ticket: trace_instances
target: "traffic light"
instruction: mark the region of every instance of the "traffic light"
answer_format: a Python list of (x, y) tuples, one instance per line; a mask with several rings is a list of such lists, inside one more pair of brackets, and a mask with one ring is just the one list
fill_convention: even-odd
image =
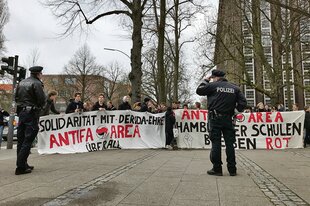
[(1, 58), (1, 61), (7, 64), (8, 65), (2, 65), (1, 68), (1, 74), (4, 74), (5, 71), (10, 74), (13, 75), (14, 75), (14, 57), (5, 57)]
[(26, 69), (22, 67), (18, 67), (21, 69), (18, 70), (17, 81), (19, 82), (23, 80), (24, 78), (25, 80), (26, 74)]

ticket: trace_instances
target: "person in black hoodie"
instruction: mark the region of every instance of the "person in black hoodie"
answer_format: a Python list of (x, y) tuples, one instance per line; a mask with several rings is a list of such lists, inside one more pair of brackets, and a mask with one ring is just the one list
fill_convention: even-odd
[(100, 95), (99, 93), (98, 100), (94, 105), (92, 109), (92, 111), (96, 111), (101, 110), (99, 111), (105, 110), (107, 109), (107, 105), (104, 103), (105, 97), (104, 99), (104, 94), (101, 93)]
[(81, 93), (78, 92), (74, 94), (75, 98), (71, 101), (67, 107), (67, 108), (65, 112), (66, 114), (69, 113), (79, 112), (83, 112), (84, 108), (83, 107), (83, 102), (81, 102)]
[(60, 114), (60, 112), (56, 110), (55, 105), (55, 100), (58, 94), (56, 91), (50, 91), (48, 94), (48, 96), (46, 104), (44, 108), (41, 113), (41, 117), (42, 116), (50, 115), (49, 114), (51, 110), (54, 114)]
[(1, 105), (0, 108), (0, 150), (1, 148), (2, 138), (4, 126), (5, 126), (4, 121), (4, 117), (10, 116), (9, 115), (9, 113), (1, 108)]
[(107, 103), (107, 109), (105, 110), (111, 111), (116, 110), (116, 109), (113, 104), (112, 101), (109, 100)]
[(149, 101), (150, 103), (151, 99), (147, 97), (143, 100), (145, 101), (141, 104), (141, 107), (140, 112), (152, 112), (152, 109), (149, 105)]
[(172, 107), (167, 107), (167, 110), (165, 114), (165, 126), (166, 144), (166, 148), (170, 146), (171, 148), (171, 146), (175, 147), (177, 145), (171, 145), (174, 138), (173, 130), (174, 126), (174, 125), (176, 121), (175, 115), (172, 109)]
[(131, 110), (131, 105), (129, 103), (130, 98), (128, 95), (123, 97), (123, 101), (122, 104), (119, 105), (118, 110)]
[(306, 106), (305, 108), (306, 114), (305, 112), (305, 117), (304, 126), (305, 130), (304, 133), (305, 131), (304, 140), (304, 146), (305, 148), (307, 144), (310, 144), (310, 106)]

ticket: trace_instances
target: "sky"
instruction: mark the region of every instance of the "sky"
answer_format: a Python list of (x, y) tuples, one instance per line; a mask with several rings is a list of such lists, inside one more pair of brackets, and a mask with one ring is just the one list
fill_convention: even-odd
[[(52, 14), (49, 8), (44, 7), (38, 0), (8, 0), (10, 16), (10, 18), (4, 29), (4, 33), (6, 40), (5, 45), (7, 50), (5, 53), (6, 56), (19, 56), (19, 65), (28, 67), (30, 64), (31, 54), (35, 51), (39, 52), (38, 64), (44, 67), (44, 74), (54, 74), (61, 73), (65, 64), (67, 64), (77, 50), (86, 43), (90, 48), (92, 54), (96, 57), (96, 61), (102, 65), (107, 65), (115, 60), (119, 62), (128, 73), (130, 69), (130, 60), (126, 55), (116, 52), (104, 50), (104, 48), (111, 48), (120, 50), (129, 55), (132, 43), (128, 37), (128, 33), (123, 30), (114, 18), (101, 19), (90, 27), (91, 32), (86, 35), (78, 33), (65, 38), (56, 38), (64, 29), (59, 22)], [(212, 4), (217, 5), (218, 0), (209, 0)]]

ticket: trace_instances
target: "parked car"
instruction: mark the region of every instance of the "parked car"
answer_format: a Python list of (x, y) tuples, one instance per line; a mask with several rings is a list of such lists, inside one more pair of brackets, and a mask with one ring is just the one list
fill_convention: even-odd
[[(3, 140), (7, 141), (8, 132), (9, 126), (8, 127), (9, 117), (5, 117), (4, 119), (5, 125), (3, 130), (3, 134), (2, 136)], [(13, 140), (17, 140), (17, 132), (18, 122), (18, 118), (16, 115), (13, 122), (14, 127), (13, 138)]]

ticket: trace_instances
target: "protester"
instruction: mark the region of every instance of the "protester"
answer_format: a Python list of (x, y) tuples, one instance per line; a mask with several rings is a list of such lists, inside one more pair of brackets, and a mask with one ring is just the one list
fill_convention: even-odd
[(92, 102), (90, 101), (86, 101), (83, 105), (83, 109), (84, 107), (83, 112), (87, 112), (92, 111), (92, 110), (94, 106)]
[(305, 114), (304, 129), (305, 127), (304, 142), (304, 148), (308, 145), (306, 144), (310, 144), (310, 106), (306, 106), (305, 109), (306, 113)]
[(265, 112), (270, 112), (271, 110), (271, 109), (268, 104), (265, 104), (264, 108), (265, 110)]
[(151, 99), (147, 97), (143, 100), (145, 101), (141, 104), (141, 108), (140, 111), (143, 112), (152, 112), (152, 109), (150, 105)]
[(201, 108), (201, 103), (199, 102), (195, 102), (195, 108), (196, 110), (200, 110)]
[(161, 113), (166, 111), (167, 109), (167, 108), (165, 103), (161, 103), (157, 106), (156, 113)]
[(76, 92), (74, 96), (74, 98), (69, 104), (67, 107), (66, 112), (65, 110), (66, 115), (68, 113), (83, 112), (84, 108), (83, 106), (83, 102), (81, 102), (81, 94), (80, 92)]
[(43, 84), (41, 81), (43, 67), (38, 66), (30, 67), (31, 76), (26, 79), (22, 80), (17, 87), (16, 92), (15, 100), (17, 104), (17, 113), (19, 117), (19, 123), (17, 131), (17, 140), (18, 138), (17, 147), (17, 167), (15, 171), (15, 175), (19, 175), (24, 174), (31, 173), (34, 167), (28, 165), (27, 161), (32, 144), (39, 130), (38, 124), (39, 120), (40, 113), (44, 106), (46, 102), (46, 97), (43, 90)]
[(285, 109), (284, 105), (280, 103), (280, 104), (277, 105), (277, 111), (281, 112), (285, 111)]
[[(237, 173), (234, 144), (236, 140), (235, 135), (235, 130), (233, 125), (232, 118), (234, 114), (234, 110), (236, 109), (241, 113), (247, 105), (246, 99), (238, 86), (230, 83), (224, 78), (225, 72), (218, 70), (212, 70), (212, 76), (206, 78), (197, 88), (196, 93), (201, 96), (207, 95), (208, 101), (208, 107), (209, 111), (208, 115), (209, 125), (209, 131), (210, 139), (212, 143), (212, 148), (210, 154), (210, 158), (214, 168), (206, 172), (211, 175), (223, 176), (222, 169), (221, 153), (222, 147), (221, 137), (223, 133), (226, 149), (227, 162), (227, 166), (230, 176), (235, 176)], [(213, 82), (209, 82), (212, 78)]]
[(45, 116), (50, 114), (50, 110), (51, 111), (55, 114), (60, 114), (60, 112), (56, 110), (55, 105), (55, 101), (58, 94), (57, 92), (53, 90), (48, 93), (48, 96), (46, 104), (42, 112), (41, 111), (41, 116)]
[(115, 110), (117, 109), (113, 106), (112, 101), (109, 100), (107, 103), (107, 107), (106, 110), (111, 111)]
[(3, 134), (3, 130), (5, 125), (4, 121), (4, 117), (6, 117), (10, 115), (8, 112), (1, 108), (1, 105), (0, 107), (0, 150), (1, 148), (2, 138)]
[(172, 104), (172, 108), (173, 110), (178, 109), (179, 109), (179, 102), (178, 101), (174, 101)]
[(122, 104), (119, 105), (118, 110), (131, 110), (132, 109), (130, 103), (129, 105), (130, 97), (128, 95), (126, 96), (124, 96), (122, 100), (123, 101)]
[(299, 110), (298, 103), (297, 105), (296, 103), (292, 105), (292, 111), (298, 111)]
[(256, 110), (256, 112), (266, 112), (264, 103), (263, 102), (259, 102), (257, 105)]
[(173, 130), (174, 126), (174, 125), (176, 121), (175, 115), (171, 107), (167, 107), (167, 110), (165, 114), (165, 125), (166, 143), (166, 148), (169, 149), (170, 149), (176, 146), (177, 145), (171, 145), (174, 138)]
[(134, 106), (132, 107), (134, 111), (141, 111), (141, 102), (136, 102), (132, 105)]
[(250, 106), (246, 106), (244, 110), (244, 113), (252, 113), (252, 107)]
[(92, 111), (102, 111), (107, 109), (107, 105), (103, 102), (105, 101), (104, 94), (101, 93), (100, 95), (99, 93), (98, 100), (94, 105), (92, 109)]
[(183, 107), (183, 109), (187, 110), (188, 108), (188, 104), (184, 104)]

